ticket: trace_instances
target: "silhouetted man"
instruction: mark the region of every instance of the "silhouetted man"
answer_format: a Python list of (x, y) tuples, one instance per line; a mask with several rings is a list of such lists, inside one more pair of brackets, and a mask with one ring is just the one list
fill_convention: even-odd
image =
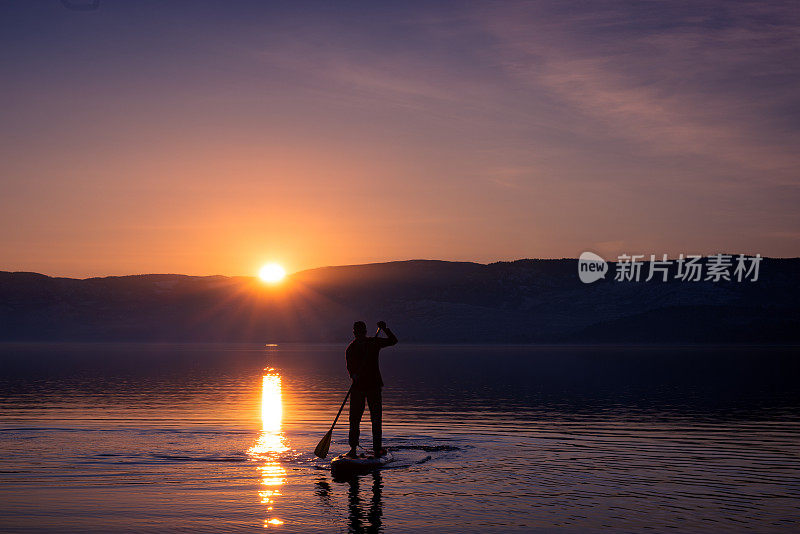
[(382, 433), (382, 399), (381, 390), (383, 383), (379, 367), (379, 352), (381, 348), (394, 345), (399, 341), (383, 321), (377, 323), (378, 328), (386, 333), (387, 338), (373, 337), (367, 337), (367, 331), (366, 324), (362, 321), (356, 321), (353, 327), (353, 331), (355, 338), (346, 349), (346, 357), (347, 369), (353, 381), (351, 393), (349, 423), (350, 421), (349, 439), (350, 451), (346, 454), (353, 457), (357, 456), (357, 448), (359, 443), (360, 425), (364, 410), (366, 401), (369, 407), (373, 438), (373, 449), (375, 457), (384, 455), (386, 451), (381, 447)]

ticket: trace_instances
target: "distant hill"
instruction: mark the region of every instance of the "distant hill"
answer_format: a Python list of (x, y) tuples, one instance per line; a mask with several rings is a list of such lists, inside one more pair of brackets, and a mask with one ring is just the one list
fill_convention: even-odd
[(576, 259), (553, 260), (523, 260), (488, 264), (419, 260), (320, 268), (296, 273), (277, 286), (269, 287), (250, 277), (149, 275), (79, 279), (57, 278), (27, 272), (0, 272), (0, 341), (103, 341), (340, 342), (349, 339), (353, 320), (387, 320), (403, 341), (485, 343), (630, 343), (800, 343), (800, 259), (764, 259), (758, 282), (614, 282), (613, 275), (589, 285), (579, 282)]

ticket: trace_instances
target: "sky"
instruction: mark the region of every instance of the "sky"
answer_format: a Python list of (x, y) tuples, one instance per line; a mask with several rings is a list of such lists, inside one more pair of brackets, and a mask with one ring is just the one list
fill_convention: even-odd
[(796, 2), (421, 2), (101, 1), (95, 10), (91, 0), (0, 1), (0, 269), (76, 277), (153, 273), (255, 275), (261, 265), (274, 260), (291, 272), (321, 266), (423, 258), (483, 262), (529, 258), (575, 257), (588, 250), (612, 259), (621, 254), (688, 254), (743, 253), (777, 257), (800, 257), (800, 8)]

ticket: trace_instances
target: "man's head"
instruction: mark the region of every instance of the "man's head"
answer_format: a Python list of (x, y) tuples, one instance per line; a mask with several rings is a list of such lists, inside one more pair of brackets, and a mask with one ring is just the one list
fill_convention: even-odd
[(367, 329), (365, 321), (356, 321), (353, 326), (353, 333), (356, 338), (365, 338), (367, 335)]

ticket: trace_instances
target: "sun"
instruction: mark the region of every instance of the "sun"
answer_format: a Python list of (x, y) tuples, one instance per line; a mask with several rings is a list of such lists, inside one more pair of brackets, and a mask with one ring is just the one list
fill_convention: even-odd
[(281, 281), (285, 277), (286, 273), (283, 267), (275, 263), (268, 263), (261, 268), (259, 272), (259, 276), (262, 281), (270, 283), (275, 283)]

